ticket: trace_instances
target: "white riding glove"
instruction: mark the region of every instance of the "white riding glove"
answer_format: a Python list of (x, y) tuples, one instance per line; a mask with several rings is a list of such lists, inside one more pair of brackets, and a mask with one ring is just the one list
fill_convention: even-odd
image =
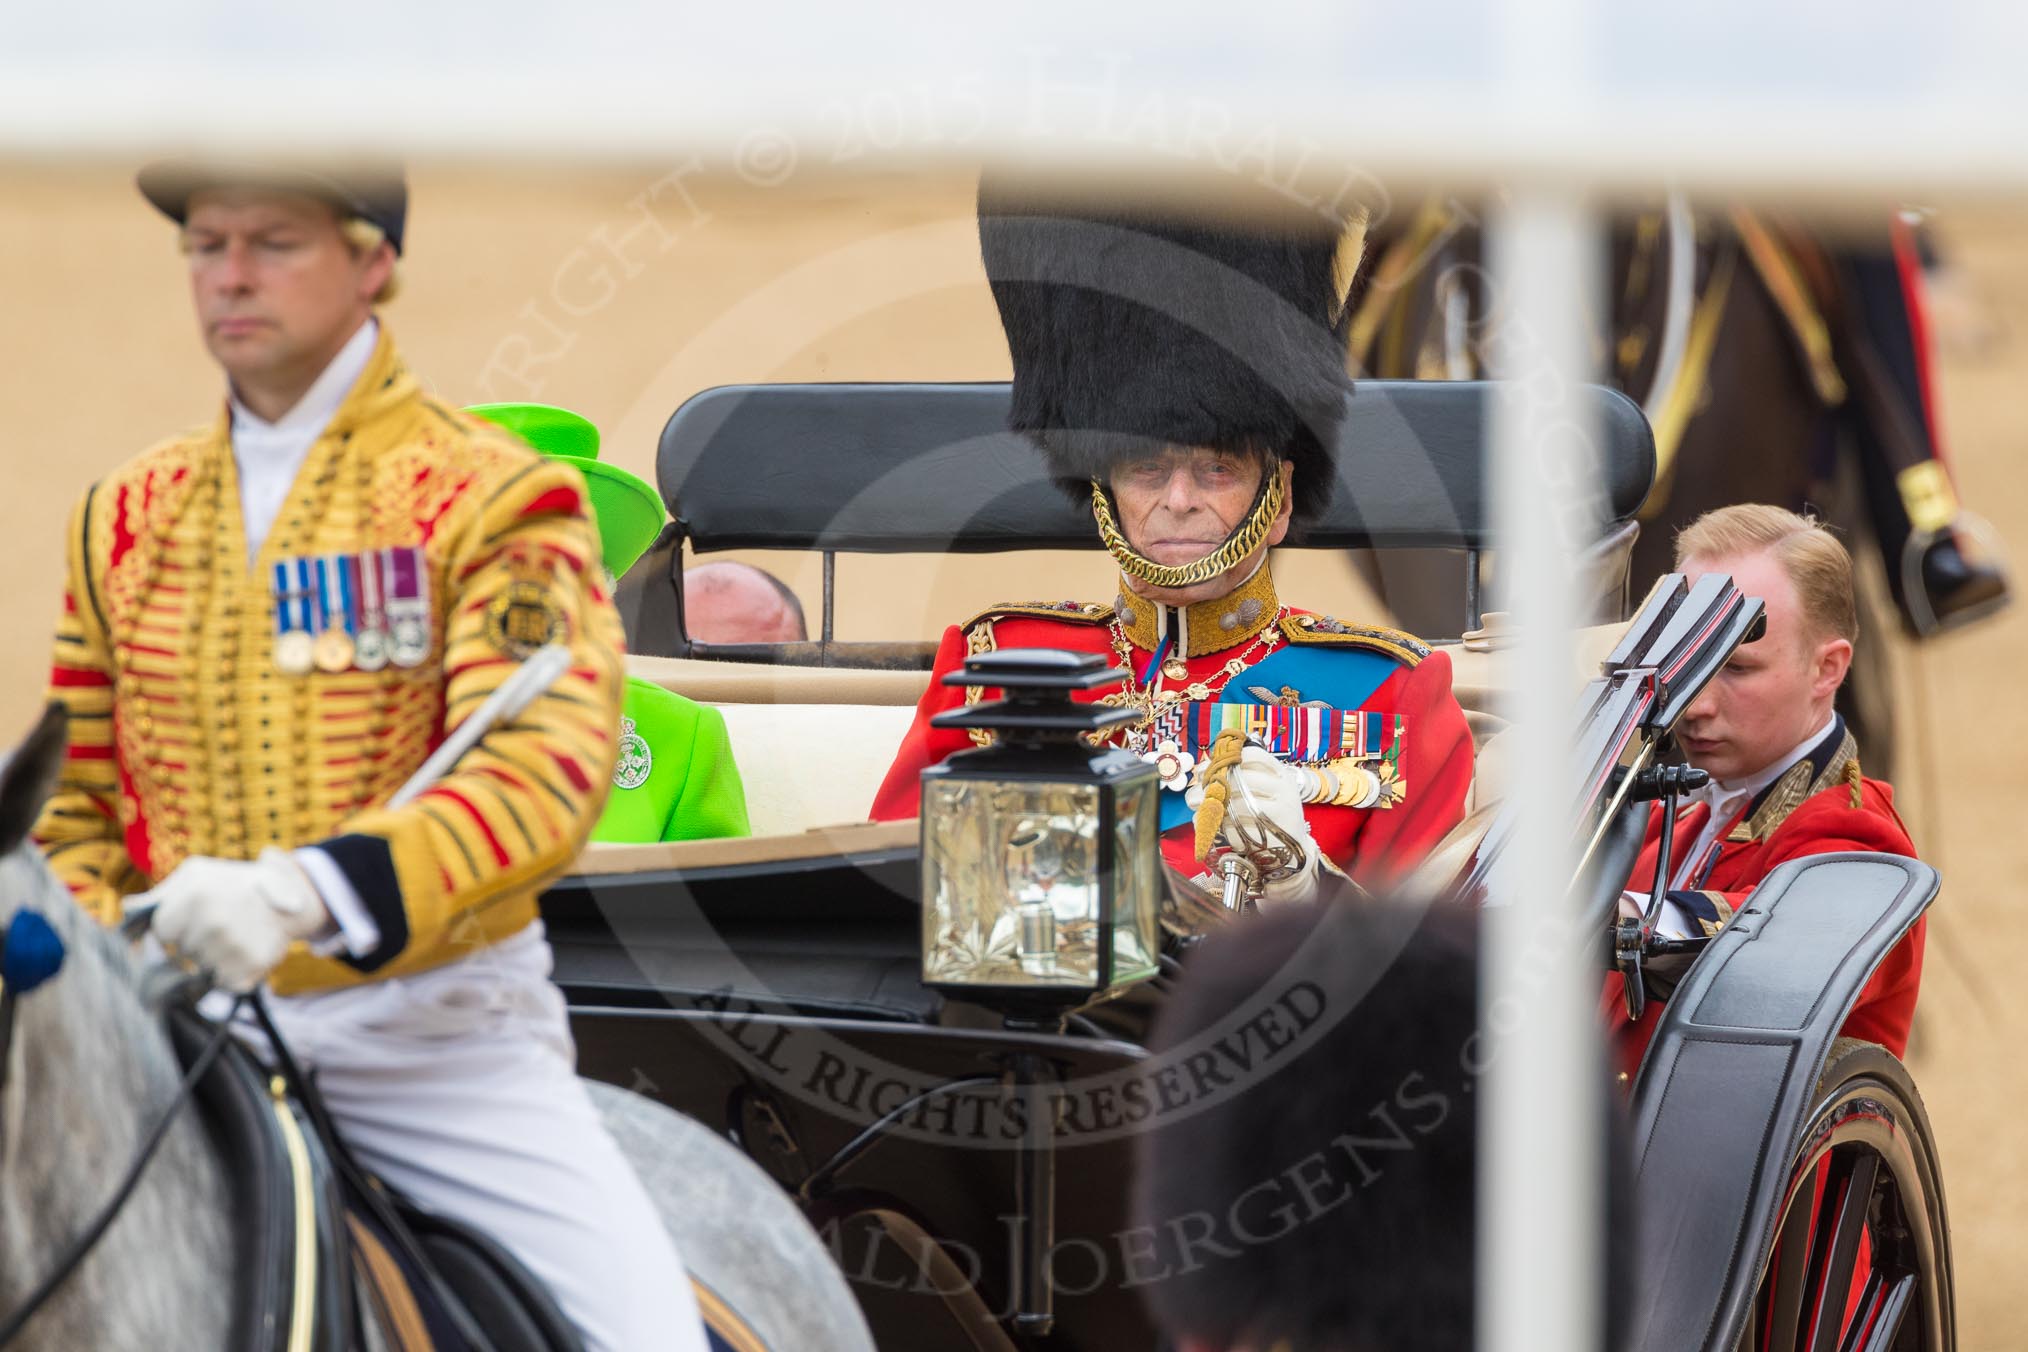
[(1263, 747), (1249, 744), (1243, 748), (1239, 762), (1232, 770), (1223, 832), (1228, 843), (1236, 843), (1235, 823), (1248, 827), (1257, 835), (1270, 834), (1255, 825), (1261, 817), (1276, 824), (1304, 845), (1304, 858), (1295, 874), (1263, 885), (1262, 904), (1289, 904), (1310, 901), (1317, 893), (1320, 853), (1303, 814), (1302, 778), (1299, 769), (1279, 760)]
[(158, 886), (133, 901), (159, 903), (152, 922), (152, 934), (192, 965), (209, 972), (220, 987), (236, 991), (252, 990), (282, 960), (292, 942), (313, 940), (333, 932), (333, 917), (305, 871), (284, 851), (270, 845), (252, 862), (198, 856), (185, 860)]

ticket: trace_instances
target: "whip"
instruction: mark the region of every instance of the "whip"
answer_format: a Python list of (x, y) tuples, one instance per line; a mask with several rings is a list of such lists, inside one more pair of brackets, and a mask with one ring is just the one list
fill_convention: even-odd
[[(439, 746), (384, 805), (391, 809), (407, 805), (443, 776), (496, 724), (516, 717), (568, 669), (572, 656), (568, 646), (553, 642), (538, 650), (496, 688)], [(120, 927), (129, 940), (138, 938), (147, 931), (158, 903), (148, 902), (129, 907)]]

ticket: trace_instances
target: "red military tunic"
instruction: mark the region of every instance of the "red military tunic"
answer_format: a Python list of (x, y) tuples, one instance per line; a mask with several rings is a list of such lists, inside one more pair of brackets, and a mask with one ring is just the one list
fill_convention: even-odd
[[(1873, 851), (1915, 857), (1913, 842), (1893, 807), (1891, 785), (1859, 776), (1855, 740), (1841, 727), (1753, 801), (1719, 837), (1716, 852), (1696, 891), (1668, 893), (1699, 917), (1708, 934), (1721, 930), (1756, 887), (1780, 864), (1805, 856), (1848, 851)], [(1841, 1031), (1844, 1035), (1877, 1043), (1899, 1057), (1905, 1053), (1920, 981), (1927, 920), (1921, 918), (1889, 953), (1862, 990)], [(1631, 1078), (1641, 1063), (1661, 1015), (1661, 1002), (1651, 1000), (1639, 1022), (1626, 1021), (1622, 977), (1609, 974), (1603, 1001), (1616, 1068)], [(1659, 850), (1660, 804), (1652, 808), (1646, 842), (1627, 885), (1642, 892), (1652, 889)], [(1674, 836), (1677, 850), (1688, 849), (1705, 826), (1710, 808), (1699, 802), (1679, 812)]]
[[(1266, 567), (1233, 595), (1189, 607), (1182, 629), (1189, 653), (1179, 667), (1155, 659), (1168, 651), (1152, 625), (1152, 605), (1129, 599), (1124, 613), (1097, 603), (999, 607), (944, 633), (930, 683), (871, 810), (874, 820), (904, 819), (918, 814), (921, 770), (980, 743), (966, 730), (932, 728), (930, 719), (945, 710), (999, 696), (997, 691), (941, 684), (971, 654), (1001, 649), (1043, 647), (1130, 657), (1138, 691), (1180, 692), (1186, 699), (1234, 704), (1320, 701), (1336, 709), (1400, 717), (1399, 803), (1382, 809), (1306, 803), (1305, 817), (1322, 854), (1364, 886), (1375, 889), (1399, 880), (1461, 821), (1472, 772), (1472, 745), (1464, 716), (1452, 693), (1450, 660), (1399, 631), (1351, 626), (1279, 604)], [(1178, 807), (1165, 791), (1164, 856), (1187, 877), (1202, 875), (1189, 822), (1173, 825)], [(1112, 687), (1076, 693), (1080, 700), (1141, 703)]]

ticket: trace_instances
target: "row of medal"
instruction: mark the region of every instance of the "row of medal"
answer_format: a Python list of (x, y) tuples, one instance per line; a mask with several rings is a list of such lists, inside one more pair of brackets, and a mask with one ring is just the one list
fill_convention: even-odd
[(274, 563), (271, 578), (275, 615), (274, 665), (283, 674), (298, 676), (317, 670), (333, 674), (349, 670), (376, 671), (390, 664), (409, 669), (426, 663), (432, 651), (432, 621), (425, 558), (419, 546), (385, 548), (364, 553), (298, 557)]
[(1284, 761), (1312, 765), (1341, 760), (1398, 760), (1406, 720), (1400, 715), (1381, 711), (1343, 710), (1315, 704), (1294, 706), (1231, 703), (1216, 701), (1182, 701), (1159, 711), (1147, 732), (1150, 744), (1172, 743), (1193, 756), (1205, 755), (1222, 730), (1237, 729)]

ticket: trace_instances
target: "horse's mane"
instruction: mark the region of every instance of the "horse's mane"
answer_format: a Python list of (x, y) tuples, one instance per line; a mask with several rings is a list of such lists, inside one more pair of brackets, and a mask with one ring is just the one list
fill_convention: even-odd
[[(28, 906), (40, 912), (64, 945), (64, 960), (58, 972), (41, 986), (20, 996), (16, 1037), (22, 1044), (17, 1053), (28, 1061), (46, 1063), (54, 1056), (77, 1062), (79, 1078), (90, 1080), (91, 1047), (126, 1044), (137, 1049), (153, 1044), (166, 1052), (167, 1042), (159, 1018), (144, 995), (144, 980), (123, 936), (99, 924), (76, 903), (37, 849), (26, 843), (0, 861), (0, 927), (11, 923), (16, 911)], [(154, 1075), (122, 1076), (120, 1083), (81, 1085), (80, 1093), (154, 1102), (174, 1079), (173, 1063), (159, 1057), (143, 1058), (142, 1065), (160, 1062)]]
[[(0, 926), (26, 906), (41, 911), (66, 948), (63, 965), (51, 979), (19, 996), (10, 1049), (11, 1071), (0, 1104), (0, 1308), (7, 1309), (44, 1275), (43, 1264), (103, 1205), (146, 1130), (173, 1097), (180, 1072), (142, 974), (119, 933), (102, 927), (78, 906), (37, 849), (26, 843), (0, 859)], [(180, 1119), (114, 1228), (29, 1329), (29, 1351), (94, 1345), (142, 1345), (149, 1329), (223, 1329), (228, 1288), (191, 1279), (191, 1265), (233, 1263), (224, 1179), (194, 1114)], [(161, 1246), (173, 1234), (183, 1250), (166, 1259)]]
[(15, 912), (26, 905), (40, 911), (65, 944), (67, 959), (82, 949), (130, 980), (134, 978), (133, 964), (126, 945), (116, 932), (98, 924), (79, 907), (48, 865), (40, 851), (26, 843), (0, 862), (0, 929), (12, 921)]
[(79, 1001), (91, 1005), (94, 1021), (103, 1036), (159, 1036), (159, 1028), (142, 995), (143, 979), (127, 942), (118, 932), (100, 925), (77, 904), (35, 847), (26, 843), (0, 861), (0, 927), (10, 924), (16, 911), (27, 906), (39, 911), (62, 941), (65, 951), (64, 965), (47, 987), (52, 994), (62, 987), (65, 1002)]

